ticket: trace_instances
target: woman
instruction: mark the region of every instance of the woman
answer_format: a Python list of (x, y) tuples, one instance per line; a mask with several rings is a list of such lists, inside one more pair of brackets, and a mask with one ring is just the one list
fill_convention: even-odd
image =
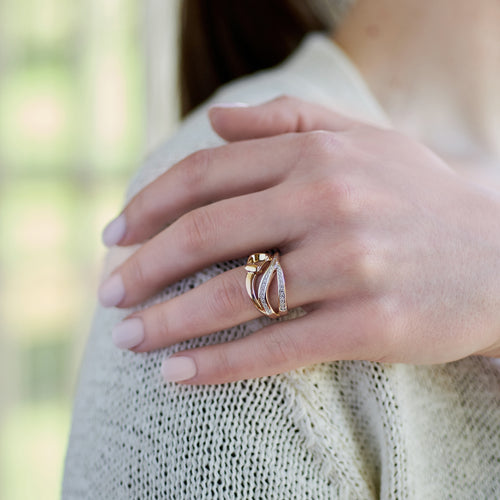
[[(187, 118), (178, 133), (149, 160), (134, 180), (124, 212), (105, 229), (104, 240), (110, 247), (107, 278), (98, 290), (102, 306), (98, 311), (82, 371), (66, 467), (64, 490), (65, 498), (495, 498), (500, 494), (500, 372), (495, 356), (500, 356), (500, 185), (498, 179), (500, 156), (498, 81), (500, 74), (499, 5), (493, 0), (472, 5), (464, 0), (444, 0), (425, 8), (416, 0), (356, 1), (331, 35), (310, 34), (282, 65), (229, 84)], [(219, 54), (220, 71), (187, 87), (186, 109), (196, 96), (193, 87), (213, 86), (229, 76), (220, 69), (252, 67), (226, 63), (212, 37), (206, 44)], [(283, 2), (281, 22), (289, 28), (304, 3)], [(266, 297), (260, 265), (278, 274), (277, 285)], [(235, 41), (245, 37), (244, 23), (252, 19), (251, 8), (239, 24), (228, 20)], [(276, 40), (286, 40), (289, 34), (269, 15), (269, 28)], [(297, 31), (318, 28), (312, 11)], [(202, 22), (189, 36), (200, 43)], [(207, 107), (219, 102), (243, 102), (251, 106), (236, 105)], [(199, 2), (185, 2), (187, 12), (193, 14)], [(237, 54), (253, 55), (244, 43)], [(230, 3), (216, 14), (231, 15)], [(220, 25), (215, 32), (229, 37)]]

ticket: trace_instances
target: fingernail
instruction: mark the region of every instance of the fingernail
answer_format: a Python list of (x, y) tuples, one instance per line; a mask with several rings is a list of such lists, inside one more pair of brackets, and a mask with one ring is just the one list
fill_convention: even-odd
[(239, 102), (225, 102), (221, 103), (217, 103), (211, 106), (210, 109), (219, 108), (240, 108), (249, 107), (249, 105), (245, 103)]
[(142, 320), (136, 317), (128, 319), (116, 325), (112, 331), (112, 341), (118, 348), (125, 349), (129, 349), (138, 345), (144, 340), (144, 329)]
[(125, 215), (121, 214), (107, 225), (103, 231), (102, 236), (102, 240), (104, 244), (108, 247), (113, 246), (120, 242), (125, 234), (126, 230), (126, 224)]
[(120, 274), (114, 274), (101, 284), (98, 291), (98, 297), (100, 302), (102, 306), (107, 307), (112, 307), (118, 305), (123, 299), (125, 295), (125, 290), (122, 278), (121, 278)]
[(197, 371), (196, 364), (192, 358), (184, 356), (176, 356), (165, 359), (162, 364), (161, 371), (163, 377), (166, 382), (175, 382), (189, 379), (195, 376)]

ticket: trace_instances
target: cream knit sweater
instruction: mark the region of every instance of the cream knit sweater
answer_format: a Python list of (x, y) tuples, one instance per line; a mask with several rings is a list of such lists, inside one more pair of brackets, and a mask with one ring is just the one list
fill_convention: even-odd
[[(441, 366), (415, 366), (361, 362), (334, 362), (318, 364), (275, 376), (212, 386), (165, 385), (160, 378), (160, 365), (165, 356), (182, 349), (226, 341), (248, 335), (270, 320), (264, 318), (151, 353), (138, 354), (114, 348), (110, 336), (111, 328), (130, 311), (97, 309), (83, 363), (76, 395), (63, 486), (63, 499), (246, 499), (409, 499), (500, 499), (500, 371), (493, 360), (476, 356)], [(387, 122), (357, 71), (341, 51), (322, 34), (309, 35), (294, 55), (278, 68), (262, 72), (227, 85), (210, 102), (262, 102), (284, 93), (301, 97), (374, 122)], [(127, 199), (184, 156), (200, 148), (222, 144), (210, 128), (204, 105), (184, 122), (175, 136), (148, 159), (131, 183)], [(170, 287), (149, 303), (171, 298), (242, 262), (233, 261), (215, 265)], [(114, 249), (108, 255), (107, 272), (133, 250)]]

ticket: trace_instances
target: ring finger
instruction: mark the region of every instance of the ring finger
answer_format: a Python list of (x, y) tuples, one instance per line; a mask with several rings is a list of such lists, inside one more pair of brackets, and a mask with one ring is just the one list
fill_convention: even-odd
[(276, 194), (277, 188), (220, 201), (188, 213), (145, 244), (114, 272), (99, 288), (99, 297), (102, 304), (107, 307), (128, 307), (139, 303), (162, 288), (213, 263), (241, 257), (262, 249), (278, 247), (283, 248), (294, 239), (300, 236), (298, 226), (294, 224), (293, 216), (284, 221), (277, 216), (281, 213), (291, 213), (291, 196), (284, 197)]
[[(140, 312), (134, 313), (113, 329), (113, 340), (118, 347), (132, 349), (138, 352), (149, 351), (234, 326), (258, 317), (261, 315), (247, 294), (245, 284), (246, 271), (244, 267), (239, 267), (217, 276), (191, 290), (168, 301), (153, 306)], [(305, 252), (296, 251), (284, 256), (281, 261), (286, 278), (286, 287), (289, 291), (287, 299), (290, 308), (310, 303), (320, 299), (311, 280), (312, 276), (298, 271), (302, 267), (298, 261), (304, 259), (299, 256)], [(271, 288), (271, 297), (276, 297), (276, 291)], [(271, 298), (272, 303), (278, 299)]]

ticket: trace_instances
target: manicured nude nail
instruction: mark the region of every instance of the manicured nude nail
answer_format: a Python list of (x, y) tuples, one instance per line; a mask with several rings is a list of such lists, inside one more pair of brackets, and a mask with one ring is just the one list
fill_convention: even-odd
[(126, 230), (126, 224), (125, 215), (121, 214), (107, 225), (103, 231), (102, 236), (102, 240), (104, 244), (108, 247), (114, 246), (121, 241), (125, 234)]
[(116, 325), (112, 331), (112, 339), (114, 344), (121, 349), (129, 349), (138, 345), (144, 340), (144, 329), (142, 319), (135, 317), (126, 320)]
[(166, 382), (175, 382), (190, 379), (196, 375), (197, 369), (194, 361), (192, 358), (184, 356), (174, 356), (164, 360), (161, 369), (162, 376)]
[(125, 295), (125, 290), (122, 278), (121, 278), (120, 274), (114, 274), (101, 284), (98, 291), (98, 297), (100, 302), (102, 306), (107, 307), (112, 307), (118, 305), (123, 299)]
[(240, 108), (249, 107), (249, 105), (245, 103), (239, 102), (225, 102), (221, 103), (217, 103), (211, 106), (210, 109), (217, 108)]

